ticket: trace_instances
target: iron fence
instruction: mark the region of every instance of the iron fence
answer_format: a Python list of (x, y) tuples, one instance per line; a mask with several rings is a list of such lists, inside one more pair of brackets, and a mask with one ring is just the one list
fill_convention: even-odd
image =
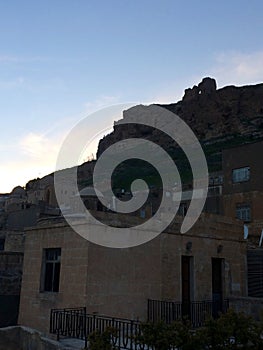
[(141, 325), (139, 321), (103, 316), (95, 314), (90, 314), (86, 313), (86, 308), (78, 308), (74, 309), (51, 309), (50, 326), (50, 334), (56, 334), (59, 341), (60, 337), (77, 338), (85, 341), (85, 348), (87, 345), (87, 339), (90, 334), (96, 331), (101, 333), (110, 328), (115, 329), (111, 337), (112, 344), (119, 349), (136, 350), (151, 350), (152, 348), (139, 343), (138, 337), (141, 333)]
[[(80, 308), (64, 309), (52, 309), (50, 319), (50, 334), (56, 334), (58, 340), (62, 337), (81, 339), (85, 341), (85, 347), (87, 347), (88, 336), (96, 331), (102, 333), (109, 328), (114, 330), (111, 336), (112, 343), (117, 349), (132, 350), (152, 350), (152, 347), (145, 345), (139, 343), (139, 338), (142, 333), (142, 327), (140, 322), (133, 320), (103, 316), (95, 314), (88, 314), (85, 307)], [(207, 317), (217, 317), (220, 312), (226, 312), (229, 306), (229, 301), (226, 299), (220, 302), (210, 301), (197, 301), (189, 303), (183, 303), (170, 301), (148, 300), (148, 322), (154, 322), (163, 321), (167, 323), (171, 323), (177, 320), (187, 319), (191, 322), (191, 326), (195, 328), (203, 326)], [(171, 347), (170, 350), (176, 349)]]
[(171, 323), (178, 320), (187, 319), (191, 322), (191, 326), (195, 329), (204, 325), (206, 319), (210, 317), (217, 318), (221, 313), (225, 313), (229, 307), (229, 300), (227, 299), (220, 301), (204, 300), (206, 301), (196, 301), (188, 303), (184, 303), (172, 301), (166, 301), (154, 300), (148, 299), (148, 321), (153, 322), (163, 321), (167, 323)]

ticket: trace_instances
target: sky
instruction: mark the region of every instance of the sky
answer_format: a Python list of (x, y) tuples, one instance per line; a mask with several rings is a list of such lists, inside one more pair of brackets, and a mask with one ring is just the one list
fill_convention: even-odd
[[(58, 152), (64, 139), (73, 126), (81, 119), (98, 109), (120, 103), (132, 102), (141, 103), (172, 103), (182, 98), (185, 89), (199, 83), (205, 75), (215, 78), (218, 86), (263, 83), (263, 2), (259, 0), (244, 1), (240, 0), (217, 1), (127, 0), (55, 0), (36, 1), (32, 0), (0, 0), (0, 105), (1, 127), (0, 152), (0, 193), (10, 192), (17, 185), (24, 186), (30, 179), (41, 177), (54, 171)], [(97, 123), (91, 117), (91, 127)]]

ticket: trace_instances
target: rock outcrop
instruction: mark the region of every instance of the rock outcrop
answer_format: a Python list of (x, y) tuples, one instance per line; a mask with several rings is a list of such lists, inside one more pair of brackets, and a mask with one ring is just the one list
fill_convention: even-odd
[[(215, 142), (219, 139), (235, 137), (241, 137), (253, 139), (263, 138), (263, 84), (239, 87), (229, 86), (219, 89), (218, 90), (214, 79), (207, 77), (198, 85), (186, 90), (183, 99), (179, 102), (161, 106), (173, 112), (181, 117), (192, 129), (201, 142)], [(142, 126), (128, 125), (121, 125), (115, 123), (113, 132), (102, 139), (99, 144), (97, 157), (107, 148), (112, 144), (124, 138), (137, 137), (151, 138), (155, 142), (162, 144), (159, 133), (151, 129)]]

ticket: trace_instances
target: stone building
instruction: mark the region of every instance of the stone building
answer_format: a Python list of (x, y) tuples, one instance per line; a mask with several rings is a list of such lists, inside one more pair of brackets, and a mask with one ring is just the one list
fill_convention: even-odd
[[(147, 299), (174, 300), (181, 302), (204, 300), (216, 300), (226, 297), (238, 308), (255, 314), (263, 300), (263, 267), (262, 231), (263, 227), (262, 200), (263, 195), (261, 154), (263, 145), (262, 141), (241, 146), (222, 151), (223, 148), (235, 143), (238, 136), (244, 142), (262, 138), (262, 102), (263, 84), (253, 87), (228, 87), (217, 90), (214, 79), (205, 78), (197, 87), (187, 90), (182, 101), (165, 107), (181, 116), (191, 127), (205, 146), (211, 144), (217, 150), (216, 165), (210, 174), (209, 187), (205, 210), (208, 214), (204, 214), (190, 231), (184, 235), (179, 234), (180, 219), (176, 219), (175, 223), (158, 237), (146, 244), (133, 248), (116, 250), (97, 246), (86, 241), (75, 233), (63, 220), (58, 218), (48, 221), (49, 211), (43, 215), (35, 215), (34, 227), (27, 231), (19, 323), (48, 331), (50, 308), (85, 306), (89, 312), (96, 312), (121, 317), (145, 319), (147, 314)], [(90, 210), (96, 210), (96, 218), (110, 216), (116, 225), (122, 225), (120, 216), (102, 212), (92, 186), (92, 174), (95, 162), (89, 162), (81, 166), (78, 172), (82, 199)], [(26, 186), (27, 204), (39, 207), (43, 201), (47, 207), (57, 208), (52, 174), (44, 178), (31, 181)], [(138, 136), (138, 130), (145, 138), (168, 147), (165, 137), (154, 132), (133, 126), (126, 127), (116, 122), (114, 126), (114, 132), (101, 140), (98, 150), (98, 156), (112, 143), (122, 138)], [(68, 183), (62, 181), (61, 194), (64, 209), (75, 209), (75, 202), (77, 194), (68, 192)], [(149, 206), (138, 213), (131, 220), (137, 221), (153, 214), (159, 198), (155, 193), (149, 200)], [(181, 218), (185, 215), (192, 197), (192, 187), (183, 188), (182, 201), (179, 211)], [(2, 221), (17, 227), (20, 218), (26, 219), (22, 208), (14, 214), (9, 211), (9, 218), (3, 217)], [(118, 195), (124, 199), (130, 195), (119, 189)], [(248, 228), (248, 237), (244, 236), (244, 223)], [(90, 230), (97, 232), (99, 227), (90, 226)], [(19, 198), (18, 204), (23, 205), (23, 199)], [(165, 193), (172, 198), (172, 193)]]
[(27, 199), (27, 203), (37, 205), (41, 202), (45, 202), (47, 206), (56, 207), (57, 203), (55, 195), (54, 186), (54, 176), (55, 175), (51, 174), (39, 179), (35, 179), (28, 182), (26, 186)]
[[(50, 221), (27, 230), (26, 237), (24, 264), (19, 320), (20, 324), (48, 332), (50, 309), (58, 308), (86, 306), (89, 313), (95, 312), (112, 316), (145, 320), (147, 316), (147, 300), (152, 299), (185, 302), (207, 300), (217, 300), (229, 297), (236, 298), (247, 295), (246, 280), (246, 243), (243, 239), (243, 227), (229, 219), (214, 215), (203, 214), (191, 230), (185, 234), (180, 234), (181, 219), (177, 218), (171, 227), (148, 243), (132, 248), (118, 249), (108, 248), (91, 243), (78, 235), (64, 221), (57, 223)], [(123, 223), (120, 216), (114, 214), (96, 213), (102, 217), (108, 215), (107, 220), (112, 220), (119, 228)], [(96, 225), (90, 225), (89, 229), (99, 234), (101, 228)], [(141, 218), (131, 217), (133, 224), (140, 222)], [(80, 220), (79, 225), (84, 225)]]
[(261, 141), (228, 149), (223, 151), (223, 171), (224, 175), (223, 194), (222, 196), (223, 202), (224, 213), (230, 217), (239, 219), (246, 225), (247, 229), (248, 250), (247, 254), (248, 274), (248, 295), (252, 297), (263, 298), (263, 248), (262, 244), (263, 236), (263, 213), (262, 209), (263, 197), (263, 187), (262, 178), (263, 166), (261, 156), (263, 149), (263, 141)]
[(28, 201), (28, 193), (24, 187), (17, 186), (8, 194), (4, 194), (0, 196), (0, 327), (8, 326), (17, 324), (22, 276), (23, 266), (23, 258), (25, 235), (25, 227), (35, 225), (40, 217), (59, 214), (59, 211), (54, 209), (50, 210), (46, 202), (38, 200), (35, 204)]
[(224, 179), (223, 192), (224, 212), (231, 217), (240, 219), (247, 223), (252, 223), (258, 221), (263, 221), (262, 202), (263, 204), (263, 184), (262, 180), (263, 164), (260, 156), (263, 151), (263, 141), (258, 142), (227, 149), (223, 151), (223, 167)]
[[(20, 292), (21, 286), (22, 277), (23, 261), (23, 253), (19, 252), (8, 251), (8, 246), (6, 251), (0, 251), (0, 327), (14, 325), (17, 323), (19, 307)], [(9, 243), (10, 239), (5, 242)]]

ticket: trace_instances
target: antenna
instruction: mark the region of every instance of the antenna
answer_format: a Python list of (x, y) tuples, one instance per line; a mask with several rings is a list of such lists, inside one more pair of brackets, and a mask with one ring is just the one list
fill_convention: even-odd
[(247, 225), (244, 225), (244, 239), (247, 239), (248, 238), (249, 230)]

